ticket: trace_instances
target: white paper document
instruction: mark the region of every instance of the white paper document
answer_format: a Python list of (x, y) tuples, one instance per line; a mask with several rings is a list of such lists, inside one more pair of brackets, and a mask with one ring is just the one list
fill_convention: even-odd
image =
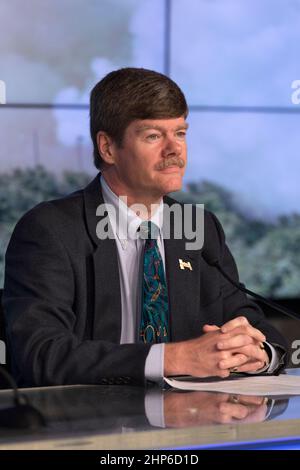
[(167, 384), (174, 388), (182, 390), (209, 391), (249, 395), (266, 395), (270, 396), (281, 395), (300, 395), (300, 376), (295, 376), (282, 374), (278, 376), (246, 376), (242, 377), (238, 376), (233, 376), (226, 379), (210, 378), (200, 378), (188, 376), (172, 377), (165, 377), (164, 379)]

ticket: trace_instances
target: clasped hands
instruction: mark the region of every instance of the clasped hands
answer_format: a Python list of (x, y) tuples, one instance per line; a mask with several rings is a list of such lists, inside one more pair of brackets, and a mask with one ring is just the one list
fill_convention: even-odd
[(205, 392), (194, 392), (182, 393), (173, 390), (164, 392), (164, 417), (166, 427), (176, 427), (183, 428), (189, 426), (193, 426), (213, 424), (224, 424), (233, 423), (238, 421), (243, 423), (260, 422), (266, 419), (268, 398), (260, 396), (230, 395), (225, 393)]
[(266, 341), (265, 335), (259, 330), (253, 327), (248, 321), (246, 317), (240, 316), (228, 322), (219, 328), (215, 325), (205, 325), (203, 328), (204, 333), (216, 332), (220, 333), (216, 346), (217, 350), (222, 351), (221, 357), (218, 365), (221, 370), (226, 370), (229, 372), (255, 372), (265, 367), (269, 362), (269, 358), (264, 348), (263, 342)]
[(265, 335), (260, 331), (252, 326), (245, 317), (241, 316), (229, 321), (220, 327), (213, 325), (205, 325), (203, 328), (203, 335), (193, 339), (175, 343), (166, 344), (165, 349), (165, 366), (164, 371), (165, 375), (173, 375), (186, 374), (200, 377), (217, 376), (224, 378), (228, 377), (231, 372), (253, 372), (258, 371), (266, 366), (269, 362), (269, 358), (264, 348), (263, 343), (266, 339)]

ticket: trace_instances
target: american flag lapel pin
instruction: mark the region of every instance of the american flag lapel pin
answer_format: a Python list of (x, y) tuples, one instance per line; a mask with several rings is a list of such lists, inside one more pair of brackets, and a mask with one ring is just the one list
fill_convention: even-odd
[(177, 260), (179, 261), (179, 265), (180, 269), (184, 270), (185, 269), (187, 268), (188, 269), (191, 271), (192, 271), (192, 266), (190, 260), (189, 262), (185, 261), (184, 261), (181, 259)]

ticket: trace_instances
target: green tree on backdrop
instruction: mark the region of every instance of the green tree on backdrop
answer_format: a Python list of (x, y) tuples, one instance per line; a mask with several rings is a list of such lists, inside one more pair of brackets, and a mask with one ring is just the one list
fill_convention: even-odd
[[(228, 244), (236, 259), (241, 278), (249, 288), (271, 297), (300, 297), (300, 284), (298, 280), (300, 271), (300, 215), (293, 214), (279, 218), (274, 224), (251, 218), (239, 208), (232, 193), (219, 185), (207, 181), (189, 183), (186, 191), (178, 192), (173, 195), (177, 200), (183, 202), (204, 204), (206, 209), (213, 211), (220, 220), (224, 228)], [(0, 287), (4, 283), (4, 256), (11, 234), (16, 223), (25, 212), (40, 202), (57, 198), (63, 196), (86, 186), (92, 177), (88, 174), (72, 172), (66, 172), (59, 177), (51, 173), (41, 166), (35, 168), (17, 169), (9, 173), (0, 174)]]

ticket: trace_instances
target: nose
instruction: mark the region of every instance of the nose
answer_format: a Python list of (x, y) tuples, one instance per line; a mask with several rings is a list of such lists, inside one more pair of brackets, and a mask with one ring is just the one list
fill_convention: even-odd
[(181, 151), (181, 146), (174, 136), (169, 136), (171, 137), (166, 137), (164, 144), (163, 152), (163, 156), (165, 157), (176, 156), (180, 155)]

